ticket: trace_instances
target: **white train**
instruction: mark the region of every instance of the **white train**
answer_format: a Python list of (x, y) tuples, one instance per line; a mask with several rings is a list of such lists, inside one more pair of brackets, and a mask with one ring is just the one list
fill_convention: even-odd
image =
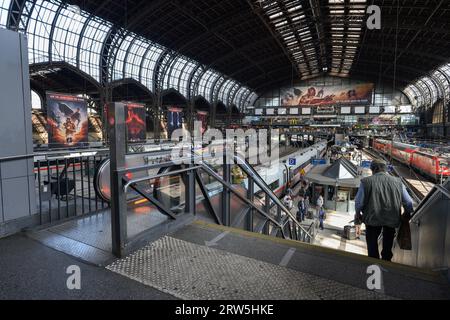
[[(256, 171), (276, 195), (280, 197), (283, 194), (289, 183), (292, 187), (300, 181), (300, 174), (301, 170), (309, 165), (313, 159), (321, 158), (327, 150), (327, 141), (321, 141), (310, 147), (302, 149), (294, 153), (282, 158), (268, 167), (262, 166), (256, 167)], [(255, 192), (259, 192), (259, 188), (255, 187), (256, 188)], [(247, 180), (246, 182), (245, 181), (247, 187)]]

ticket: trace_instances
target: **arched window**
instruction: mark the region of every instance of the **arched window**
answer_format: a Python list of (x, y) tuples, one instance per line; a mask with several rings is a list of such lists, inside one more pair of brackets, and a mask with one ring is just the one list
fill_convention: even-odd
[(31, 103), (32, 109), (38, 110), (42, 109), (42, 100), (40, 96), (34, 91), (32, 89), (31, 94)]

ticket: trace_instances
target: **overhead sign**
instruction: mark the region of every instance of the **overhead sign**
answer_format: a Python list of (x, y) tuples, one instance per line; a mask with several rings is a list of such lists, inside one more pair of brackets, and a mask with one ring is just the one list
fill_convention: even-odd
[(315, 159), (317, 160), (312, 160), (312, 165), (316, 166), (319, 165), (326, 165), (327, 163), (326, 159)]
[(285, 107), (298, 106), (320, 106), (342, 104), (370, 104), (372, 101), (372, 95), (374, 88), (374, 83), (363, 83), (359, 84), (338, 86), (321, 86), (299, 87), (289, 88), (282, 90), (281, 104)]
[(361, 162), (361, 167), (364, 168), (370, 168), (372, 163), (373, 162), (369, 160), (365, 160)]

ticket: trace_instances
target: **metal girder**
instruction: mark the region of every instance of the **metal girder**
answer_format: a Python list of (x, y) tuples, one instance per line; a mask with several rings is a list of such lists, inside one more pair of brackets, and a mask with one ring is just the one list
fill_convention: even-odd
[(81, 69), (80, 66), (80, 60), (81, 46), (87, 26), (88, 26), (90, 21), (94, 18), (94, 15), (90, 14), (88, 18), (86, 20), (80, 32), (79, 40), (77, 46), (76, 64), (77, 68)]
[(253, 0), (246, 0), (251, 9), (258, 17), (272, 36), (276, 41), (280, 48), (284, 53), (288, 59), (291, 63), (291, 64), (296, 71), (298, 76), (301, 77), (302, 75), (298, 67), (296, 62), (288, 51), (284, 45), (280, 40), (277, 34), (273, 31), (272, 27), (268, 24), (265, 18), (264, 14), (261, 13), (260, 10), (255, 7), (252, 1)]
[[(422, 30), (418, 30), (415, 35), (411, 38), (408, 44), (404, 47), (403, 47), (398, 55), (396, 55), (394, 60), (393, 65), (396, 65), (398, 61), (409, 48), (422, 31), (432, 19), (435, 14), (440, 8), (445, 1), (446, 0), (441, 0), (434, 8), (430, 15), (428, 17), (425, 23), (422, 28)], [(384, 71), (383, 75), (384, 75), (389, 71), (390, 67)]]
[(217, 213), (212, 204), (211, 199), (209, 196), (208, 191), (198, 171), (196, 169), (195, 175), (196, 181), (199, 186), (204, 198), (203, 202), (205, 207), (213, 216), (218, 224), (223, 225), (221, 217), (219, 217), (218, 213)]
[[(229, 24), (234, 24), (234, 21), (240, 19), (241, 17), (248, 16), (248, 13), (244, 11), (236, 11), (235, 13), (227, 15), (223, 17), (219, 21), (214, 21), (214, 25), (210, 26), (207, 26), (207, 32), (202, 33), (186, 42), (177, 50), (182, 52), (204, 38), (215, 36), (216, 32), (222, 29)], [(231, 20), (230, 18), (231, 15)]]
[[(263, 43), (273, 40), (272, 36), (268, 37), (264, 37), (254, 41), (252, 41), (243, 46), (240, 47), (235, 50), (233, 50), (215, 59), (210, 63), (208, 64), (208, 68), (211, 68), (217, 65), (235, 55), (240, 54), (241, 51), (244, 51), (255, 47)], [(281, 54), (277, 55), (277, 57), (281, 56), (285, 56), (285, 52)]]
[[(36, 0), (32, 1), (20, 0), (13, 0), (10, 5), (7, 22), (7, 28), (14, 31), (20, 32), (24, 32), (27, 30), (29, 19), (33, 10)], [(29, 6), (28, 8), (27, 3)]]
[[(188, 80), (188, 88), (189, 100), (196, 96), (197, 91), (198, 89), (199, 83), (204, 74), (208, 71), (203, 65), (199, 64), (198, 64), (196, 68), (193, 71)], [(197, 76), (197, 73), (200, 69), (200, 72)]]
[[(179, 8), (183, 14), (187, 16), (200, 25), (204, 28), (207, 33), (208, 31), (208, 26), (207, 26), (202, 22), (204, 21), (199, 20), (193, 12), (189, 9), (185, 7), (183, 7), (179, 4), (175, 2), (175, 6)], [(234, 44), (224, 37), (216, 32), (213, 32), (213, 35), (219, 39), (224, 43), (234, 50), (236, 50), (236, 46)], [(264, 72), (264, 69), (253, 61), (253, 59), (246, 54), (242, 53), (241, 56), (245, 58), (249, 63), (253, 64), (262, 72)]]
[(101, 83), (105, 86), (113, 80), (113, 76), (114, 65), (118, 49), (128, 33), (129, 32), (121, 28), (117, 29), (114, 25), (109, 32), (103, 44), (101, 52), (100, 67)]
[[(135, 11), (137, 12), (131, 12), (130, 14), (133, 18), (129, 20), (126, 27), (129, 29), (133, 29), (137, 26), (142, 23), (142, 19), (143, 19), (147, 16), (153, 11), (160, 6), (167, 3), (167, 0), (155, 0), (150, 2), (148, 1), (143, 1), (146, 5), (144, 9), (142, 7), (138, 6)], [(158, 23), (158, 20), (157, 20), (153, 22), (154, 24)], [(147, 27), (151, 28), (151, 25)]]
[(63, 3), (60, 3), (60, 4), (56, 12), (52, 23), (48, 41), (48, 48), (49, 60), (50, 62), (53, 61), (53, 45), (54, 33), (56, 25), (57, 20), (58, 21), (61, 11), (63, 8)]

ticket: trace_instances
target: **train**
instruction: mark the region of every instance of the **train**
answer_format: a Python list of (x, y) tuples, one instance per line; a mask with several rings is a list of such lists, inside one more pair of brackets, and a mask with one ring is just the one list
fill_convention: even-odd
[[(261, 176), (266, 183), (277, 196), (281, 197), (287, 188), (297, 185), (301, 178), (302, 169), (304, 169), (315, 159), (321, 158), (327, 151), (327, 141), (319, 141), (319, 142), (307, 148), (301, 149), (296, 152), (281, 158), (280, 160), (268, 167), (264, 166), (259, 166), (255, 168), (256, 172)], [(255, 187), (255, 192), (259, 192), (259, 188)], [(245, 184), (247, 188), (247, 180)]]
[(394, 159), (412, 168), (423, 175), (437, 182), (443, 178), (444, 180), (450, 177), (450, 156), (424, 151), (419, 147), (415, 145), (389, 141), (380, 139), (373, 140), (373, 149), (383, 154), (390, 156)]

